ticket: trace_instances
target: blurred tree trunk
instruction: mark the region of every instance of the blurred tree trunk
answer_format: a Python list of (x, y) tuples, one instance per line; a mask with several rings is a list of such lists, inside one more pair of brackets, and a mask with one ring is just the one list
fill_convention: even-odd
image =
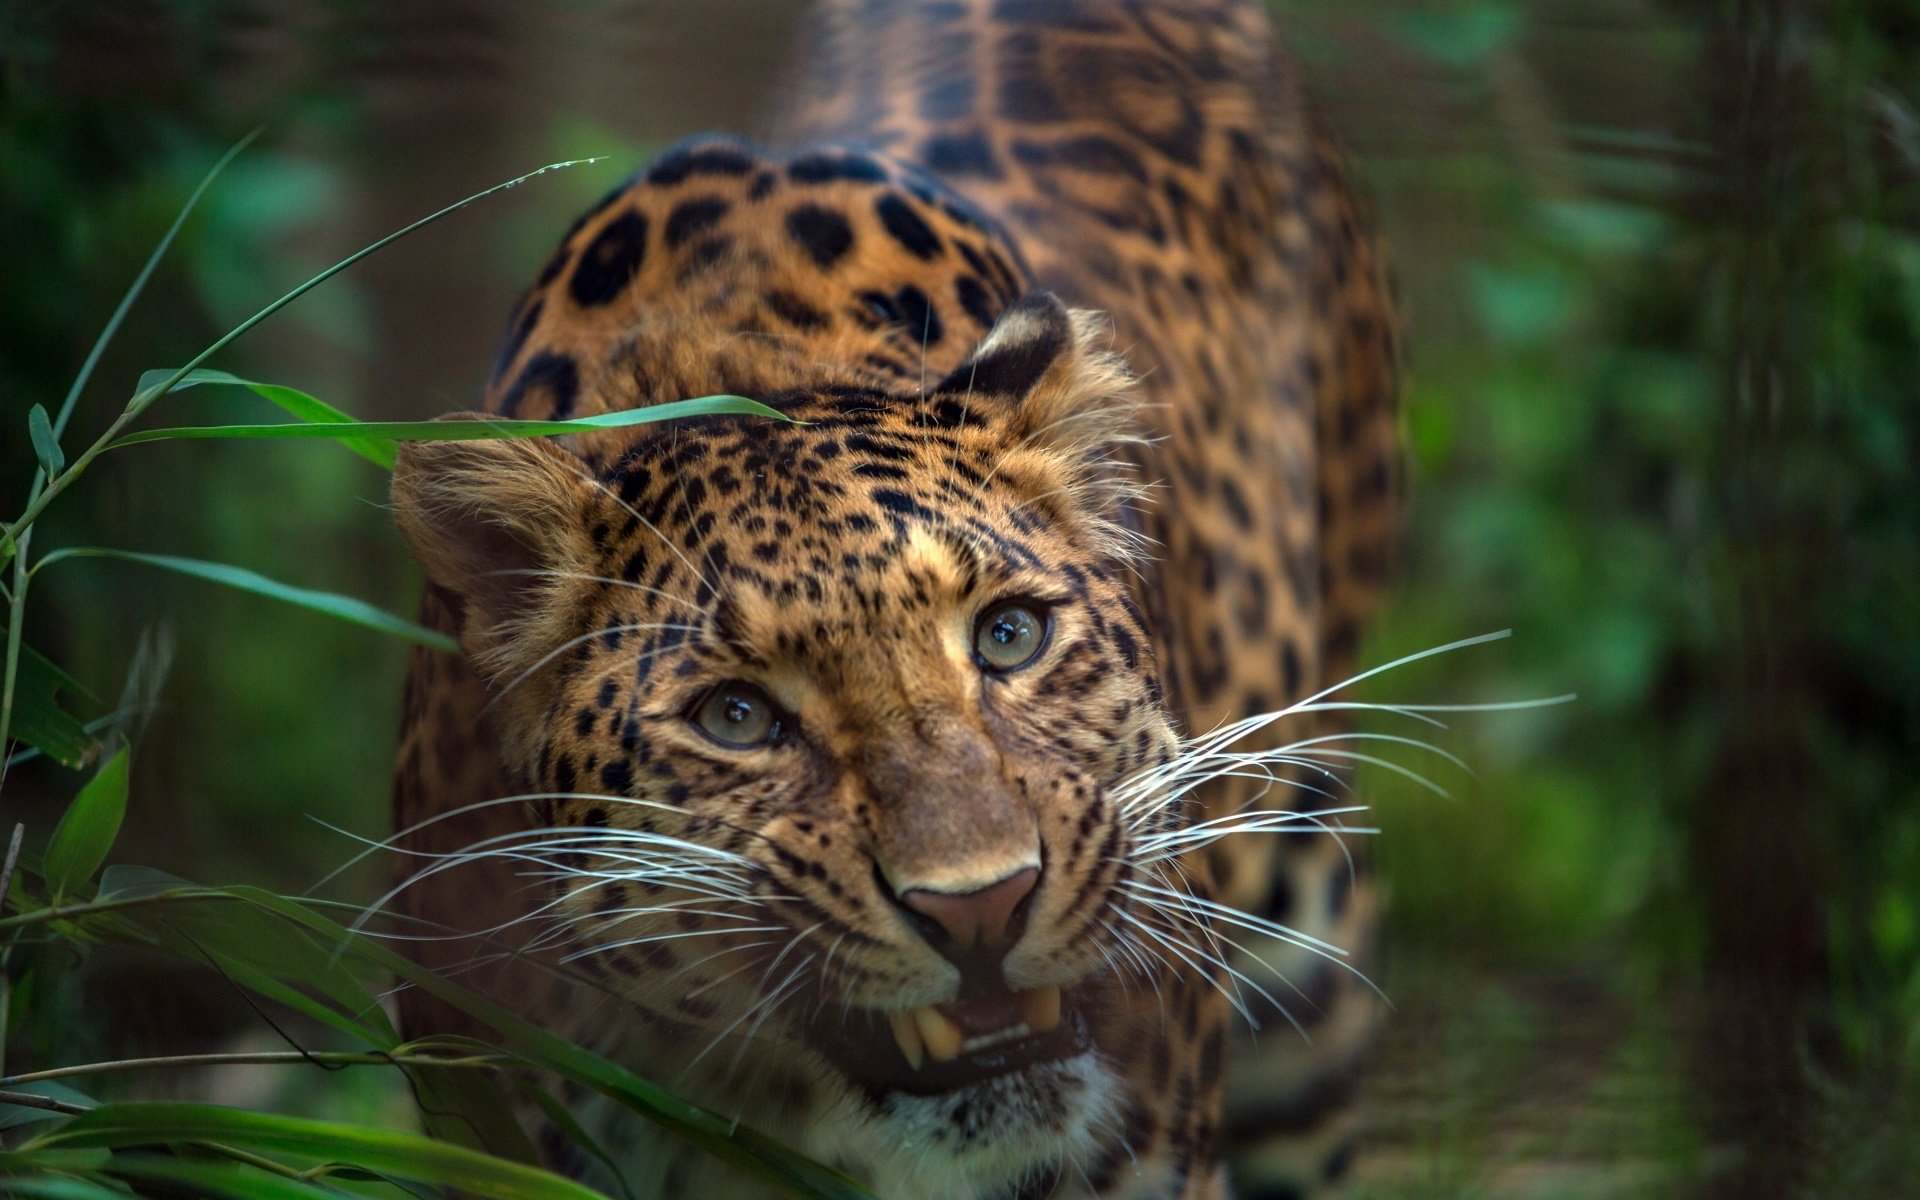
[(1707, 1196), (1750, 1199), (1799, 1194), (1809, 1165), (1814, 1107), (1807, 1065), (1827, 984), (1822, 837), (1836, 804), (1823, 791), (1809, 741), (1819, 639), (1814, 597), (1833, 542), (1815, 503), (1793, 472), (1814, 438), (1815, 314), (1832, 236), (1822, 139), (1824, 97), (1813, 80), (1810, 56), (1819, 31), (1817, 6), (1789, 0), (1698, 3), (1708, 34), (1699, 79), (1719, 167), (1689, 217), (1704, 255), (1702, 348), (1721, 367), (1720, 439), (1710, 469), (1718, 540), (1711, 565), (1714, 621), (1697, 700), (1717, 707), (1717, 741), (1692, 810), (1691, 862), (1705, 922), (1705, 1000), (1695, 1062), (1703, 1129), (1714, 1152), (1731, 1151), (1727, 1168), (1707, 1181)]

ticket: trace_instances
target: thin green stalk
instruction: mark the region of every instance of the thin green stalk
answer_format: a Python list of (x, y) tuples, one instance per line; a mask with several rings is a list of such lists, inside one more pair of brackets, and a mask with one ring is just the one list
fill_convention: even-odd
[(56, 438), (62, 435), (82, 394), (107, 346), (115, 335), (136, 300), (203, 195), (217, 176), (264, 131), (264, 126), (254, 129), (229, 148), (200, 180), (124, 295), (90, 350), (51, 426)]
[(505, 1055), (475, 1055), (448, 1057), (397, 1050), (393, 1052), (312, 1052), (290, 1051), (216, 1053), (112, 1060), (53, 1068), (0, 1078), (0, 1087), (12, 1087), (35, 1082), (141, 1070), (234, 1065), (352, 1065), (419, 1066), (495, 1069), (510, 1060)]
[(94, 915), (161, 904), (210, 899), (239, 899), (218, 890), (183, 889), (129, 898), (117, 901), (97, 901), (42, 908), (0, 920), (0, 932), (12, 930), (83, 915)]
[[(32, 531), (30, 526), (22, 525), (13, 545), (13, 582), (9, 606), (5, 650), (4, 672), (0, 674), (0, 755), (8, 748), (24, 625), (25, 608), (30, 580), (28, 561)], [(44, 471), (36, 470), (30, 496), (39, 491), (45, 479)], [(0, 784), (4, 783), (7, 764), (0, 760)]]
[(0, 1103), (10, 1104), (24, 1107), (37, 1108), (69, 1115), (77, 1115), (92, 1111), (87, 1107), (32, 1093), (0, 1090)]
[[(222, 889), (185, 885), (178, 888), (129, 897), (123, 900), (85, 901), (54, 907), (44, 907), (0, 919), (0, 933), (69, 918), (169, 904), (211, 900), (248, 902), (246, 898)], [(358, 914), (365, 914), (365, 906), (348, 902), (309, 898), (297, 898), (293, 902), (316, 909), (331, 909)], [(409, 924), (443, 932), (460, 932), (439, 924), (398, 914), (380, 914)], [(583, 982), (591, 978), (583, 975), (576, 978)]]
[(220, 1143), (196, 1140), (183, 1143), (184, 1146), (204, 1149), (245, 1165), (293, 1180), (302, 1180), (306, 1177), (302, 1171), (278, 1162), (270, 1158)]
[[(4, 947), (0, 947), (0, 1073), (5, 1071), (5, 1053), (10, 1025), (11, 975), (6, 969), (14, 941), (9, 937)], [(11, 836), (5, 858), (4, 867), (0, 869), (0, 904), (9, 893), (24, 835), (24, 824), (16, 823)]]

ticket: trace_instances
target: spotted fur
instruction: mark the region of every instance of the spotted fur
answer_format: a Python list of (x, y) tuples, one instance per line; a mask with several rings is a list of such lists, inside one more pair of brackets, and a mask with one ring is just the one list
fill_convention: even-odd
[[(459, 637), (465, 658), (418, 654), (409, 676), (395, 810), (409, 851), (448, 868), (399, 892), (400, 908), (488, 939), (421, 944), (420, 953), (684, 1093), (866, 1178), (887, 1198), (1223, 1197), (1232, 1154), (1242, 1197), (1298, 1196), (1338, 1178), (1352, 1157), (1350, 1092), (1376, 1007), (1350, 977), (1287, 942), (1177, 930), (1140, 903), (1140, 880), (1284, 923), (1327, 942), (1364, 951), (1375, 908), (1371, 886), (1329, 834), (1238, 835), (1153, 872), (1134, 864), (1143, 827), (1112, 799), (1117, 786), (1173, 759), (1183, 736), (1287, 703), (1342, 677), (1387, 571), (1398, 514), (1394, 315), (1335, 155), (1310, 120), (1258, 5), (1227, 0), (958, 0), (921, 4), (832, 3), (796, 74), (782, 150), (708, 137), (671, 149), (575, 223), (512, 316), (486, 398), (490, 414), (572, 418), (713, 393), (755, 397), (793, 420), (715, 417), (544, 441), (412, 443), (394, 475), (398, 521), (430, 578), (425, 619)], [(821, 1025), (951, 999), (959, 974), (897, 902), (895, 880), (991, 881), (1038, 844), (1045, 868), (1003, 969), (1009, 986), (1067, 985), (1092, 1029), (1088, 1052), (957, 1092), (922, 1096), (859, 1082), (816, 1048)], [(586, 1096), (567, 1097), (645, 1196), (745, 1195), (738, 1175)], [(746, 751), (716, 746), (687, 716), (719, 680), (761, 685), (791, 721), (782, 741)], [(1004, 597), (1030, 597), (1051, 612), (1051, 637), (1035, 664), (1009, 675), (984, 674), (970, 653), (972, 622)], [(1224, 779), (1164, 817), (1189, 822), (1292, 797)], [(502, 943), (568, 957), (584, 983), (497, 958)], [(457, 1027), (458, 1017), (409, 995), (408, 1029)], [(599, 1171), (550, 1140), (560, 1166)]]

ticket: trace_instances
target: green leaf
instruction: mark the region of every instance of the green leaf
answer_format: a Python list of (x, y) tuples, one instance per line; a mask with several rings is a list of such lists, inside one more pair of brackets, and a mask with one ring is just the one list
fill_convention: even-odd
[(407, 1068), (429, 1132), (442, 1141), (464, 1145), (515, 1161), (537, 1165), (541, 1159), (539, 1153), (491, 1080), (470, 1070), (415, 1065)]
[(28, 424), (30, 439), (41, 469), (49, 479), (57, 476), (65, 464), (64, 455), (45, 407), (37, 403), (29, 409)]
[(633, 1200), (634, 1193), (616, 1159), (589, 1133), (560, 1101), (544, 1088), (529, 1080), (515, 1076), (514, 1083), (519, 1093), (539, 1107), (547, 1121), (602, 1165), (618, 1184), (626, 1200)]
[(452, 638), (402, 618), (356, 598), (282, 583), (241, 567), (202, 560), (106, 548), (82, 547), (56, 550), (41, 560), (40, 568), (66, 558), (108, 558), (151, 565), (289, 603), (443, 652), (458, 653), (459, 647)]
[(175, 876), (153, 868), (134, 864), (117, 864), (108, 867), (101, 873), (96, 893), (97, 901), (133, 899), (196, 886)]
[(88, 765), (99, 751), (99, 743), (87, 730), (84, 716), (71, 712), (71, 700), (86, 700), (89, 712), (97, 706), (85, 689), (53, 662), (24, 644), (20, 653), (16, 684), (12, 735), (67, 767), (78, 769)]
[[(317, 935), (255, 905), (210, 903), (191, 905), (148, 928), (151, 940), (187, 959), (215, 968), (236, 984), (376, 1048), (389, 1051), (402, 1041), (376, 998), (352, 972), (358, 962), (333, 953), (332, 945), (320, 945)], [(115, 866), (102, 874), (97, 902), (121, 902), (191, 889), (191, 885), (155, 870)]]
[[(170, 394), (198, 385), (221, 385), (245, 388), (268, 400), (301, 421), (316, 424), (359, 424), (358, 419), (302, 391), (289, 387), (246, 380), (223, 371), (195, 369), (190, 371), (169, 389)], [(397, 457), (396, 447), (389, 441), (355, 437), (342, 440), (344, 446), (377, 466), (391, 470)], [(160, 386), (177, 373), (177, 369), (149, 370), (140, 377), (136, 390), (143, 391)]]
[(43, 873), (55, 895), (69, 895), (73, 888), (89, 879), (100, 866), (116, 838), (124, 816), (128, 792), (130, 764), (129, 750), (123, 746), (80, 791), (53, 833), (44, 860)]
[[(9, 1196), (32, 1197), (36, 1200), (131, 1200), (132, 1193), (91, 1179), (53, 1174), (30, 1176), (17, 1173), (20, 1169), (15, 1162), (22, 1162), (29, 1168), (37, 1164), (25, 1156), (8, 1155), (9, 1162), (0, 1162), (0, 1177)], [(50, 1172), (55, 1169), (72, 1169), (65, 1164), (48, 1163), (44, 1169)]]
[(347, 1164), (502, 1200), (605, 1200), (600, 1193), (545, 1170), (411, 1134), (192, 1103), (153, 1102), (104, 1105), (29, 1143), (25, 1148), (113, 1148), (175, 1142), (212, 1142), (260, 1153)]
[(109, 1159), (102, 1172), (125, 1180), (176, 1185), (161, 1194), (241, 1200), (334, 1200), (353, 1195), (318, 1183), (279, 1175), (241, 1163), (143, 1154), (121, 1154)]
[(783, 413), (757, 401), (740, 396), (718, 395), (568, 420), (487, 419), (451, 421), (361, 422), (350, 425), (309, 424), (227, 425), (164, 428), (130, 433), (113, 442), (111, 449), (148, 442), (187, 439), (316, 439), (320, 440), (381, 439), (403, 441), (489, 440), (574, 434), (704, 416), (749, 415), (789, 421)]
[(328, 993), (333, 1002), (308, 995), (301, 987), (283, 981), (247, 959), (194, 942), (186, 942), (183, 935), (162, 938), (178, 953), (207, 963), (236, 984), (302, 1014), (318, 1024), (330, 1026), (377, 1047), (386, 1048), (399, 1043), (398, 1033), (394, 1031), (376, 1001), (368, 997), (358, 1003), (342, 1003), (338, 997), (347, 988), (366, 993), (341, 967), (323, 965), (313, 972), (282, 971), (278, 973), (307, 987)]

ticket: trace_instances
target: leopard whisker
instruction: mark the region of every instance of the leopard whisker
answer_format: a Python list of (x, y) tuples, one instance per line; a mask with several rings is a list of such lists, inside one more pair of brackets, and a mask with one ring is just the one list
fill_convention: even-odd
[(1343, 948), (1270, 919), (1247, 913), (1230, 905), (1197, 895), (1184, 889), (1164, 888), (1138, 880), (1124, 880), (1120, 885), (1146, 904), (1164, 904), (1162, 897), (1179, 902), (1195, 920), (1200, 919), (1194, 911), (1196, 907), (1208, 914), (1209, 918), (1265, 936), (1286, 941), (1302, 949), (1346, 959), (1350, 953)]
[(370, 839), (315, 817), (309, 818), (325, 828), (368, 847), (331, 871), (308, 888), (306, 894), (312, 894), (368, 857), (382, 850), (390, 850), (401, 853), (417, 853), (400, 849), (395, 843), (438, 823), (496, 806), (546, 800), (586, 800), (651, 808), (684, 816), (681, 809), (661, 802), (592, 793), (554, 792), (535, 792), (499, 797), (454, 808), (408, 826), (381, 840)]
[(1453, 799), (1452, 793), (1444, 787), (1416, 771), (1378, 756), (1355, 751), (1335, 749), (1321, 749), (1313, 752), (1315, 757), (1328, 757), (1365, 763), (1401, 776), (1446, 799)]
[[(1206, 782), (1219, 779), (1245, 779), (1258, 782), (1261, 786), (1242, 801), (1234, 811), (1244, 811), (1264, 802), (1275, 786), (1284, 786), (1310, 793), (1321, 800), (1334, 801), (1342, 798), (1335, 792), (1303, 779), (1276, 776), (1265, 770), (1229, 769), (1213, 770), (1196, 782), (1177, 786), (1158, 796), (1135, 802), (1131, 813), (1126, 816), (1128, 828), (1137, 835), (1151, 835), (1181, 828), (1177, 818), (1184, 815), (1184, 801)], [(1326, 769), (1318, 764), (1310, 764), (1316, 773), (1326, 773)], [(1341, 791), (1350, 791), (1343, 780), (1333, 780), (1343, 785)]]
[[(755, 907), (764, 907), (759, 898), (725, 881), (716, 881), (688, 871), (677, 870), (657, 872), (609, 873), (589, 877), (593, 881), (566, 889), (557, 897), (563, 908), (567, 904), (580, 902), (588, 893), (600, 888), (618, 885), (662, 888), (685, 894), (696, 902), (745, 904)], [(551, 881), (556, 879), (579, 878), (559, 871), (523, 872), (525, 876)]]
[(631, 517), (650, 532), (671, 551), (675, 554), (699, 582), (707, 586), (710, 591), (717, 591), (713, 584), (685, 553), (683, 549), (643, 515), (630, 503), (596, 474), (587, 468), (584, 462), (579, 462), (579, 474), (583, 480), (617, 504)]
[(618, 878), (627, 877), (629, 873), (618, 869), (588, 867), (584, 862), (546, 859), (542, 852), (552, 851), (577, 860), (636, 866), (649, 870), (695, 864), (718, 879), (727, 879), (746, 886), (756, 878), (751, 864), (689, 850), (680, 840), (661, 836), (633, 836), (631, 830), (609, 837), (606, 830), (596, 830), (591, 835), (533, 839), (500, 851), (527, 857), (539, 855), (539, 860), (555, 862), (555, 870), (572, 875)]
[[(1265, 959), (1231, 936), (1207, 927), (1208, 936), (1215, 944), (1222, 943), (1264, 968), (1280, 983), (1311, 1005), (1311, 999), (1299, 986)], [(1251, 976), (1241, 975), (1241, 979), (1256, 989), (1272, 1008), (1279, 1012), (1282, 1016), (1307, 1043), (1311, 1044), (1313, 1040), (1306, 1028), (1287, 1006), (1263, 987), (1253, 981)], [(1169, 907), (1159, 907), (1158, 911), (1170, 919), (1179, 920), (1183, 915)], [(1257, 1031), (1263, 1027), (1257, 1019), (1247, 1017), (1251, 1029)]]
[[(562, 908), (586, 889), (575, 889), (569, 893), (552, 897), (545, 902), (509, 920), (478, 930), (455, 931), (439, 934), (405, 934), (360, 928), (359, 933), (389, 941), (455, 941), (495, 935), (539, 919), (556, 909)], [(657, 876), (632, 875), (625, 878), (640, 882), (652, 882), (659, 879), (682, 891), (694, 891), (698, 903), (734, 903), (761, 904), (757, 898), (731, 891), (720, 891), (698, 887), (699, 880), (677, 875), (662, 874)], [(527, 948), (537, 948), (552, 939), (544, 934), (529, 942)], [(362, 923), (385, 909), (382, 903), (361, 915)], [(539, 873), (525, 873), (532, 877), (539, 877)]]
[[(684, 1080), (686, 1075), (745, 1022), (770, 1003), (777, 1004), (782, 992), (777, 991), (765, 993), (724, 1028), (714, 1035), (700, 1051), (682, 1067), (676, 1080)], [(783, 989), (797, 978), (811, 961), (811, 956), (796, 966), (795, 970), (780, 984)], [(753, 1028), (758, 1029), (758, 1021)]]
[[(621, 908), (603, 912), (597, 910), (591, 915), (602, 919), (596, 924), (595, 932), (604, 932), (612, 927), (644, 916), (691, 911), (696, 914), (729, 921), (742, 922), (766, 919), (761, 916), (727, 912), (713, 909), (689, 909), (690, 905), (738, 903), (758, 904), (750, 898), (724, 897), (697, 895), (688, 898), (651, 905)], [(566, 940), (575, 935), (588, 918), (582, 915), (570, 915), (549, 924), (543, 932), (527, 943), (527, 949), (541, 949), (555, 942)], [(556, 903), (562, 904), (575, 898), (585, 889), (580, 889), (560, 898)]]
[[(1251, 833), (1294, 832), (1290, 827), (1304, 822), (1339, 840), (1342, 834), (1374, 835), (1381, 832), (1377, 827), (1330, 824), (1317, 815), (1284, 810), (1258, 810), (1234, 813), (1209, 823), (1217, 826), (1204, 837), (1176, 843), (1170, 841), (1134, 847), (1130, 865), (1143, 868), (1163, 862), (1178, 865), (1181, 858), (1227, 837)], [(1349, 871), (1356, 869), (1352, 854), (1344, 841), (1338, 841)], [(1188, 831), (1176, 830), (1166, 834), (1155, 834), (1155, 838), (1172, 838)], [(1228, 821), (1235, 823), (1223, 826), (1218, 823)], [(1347, 811), (1367, 811), (1362, 808)]]
[[(1370, 811), (1367, 805), (1348, 805), (1332, 808), (1307, 811), (1289, 810), (1249, 810), (1231, 813), (1170, 831), (1142, 836), (1135, 844), (1132, 859), (1139, 861), (1168, 847), (1197, 843), (1207, 845), (1233, 833), (1245, 831), (1267, 831), (1295, 824), (1324, 825), (1325, 818)], [(1341, 826), (1339, 832), (1357, 832)]]
[[(1160, 1006), (1164, 1011), (1164, 996), (1160, 988), (1157, 975), (1129, 936), (1104, 918), (1100, 918), (1096, 921), (1109, 935), (1113, 943), (1113, 950), (1119, 953), (1129, 975), (1137, 975), (1149, 983)], [(1101, 946), (1103, 957), (1109, 956), (1110, 952), (1107, 947)]]
[[(747, 943), (721, 949), (683, 966), (672, 973), (663, 983), (670, 983), (684, 974), (728, 954), (783, 944), (781, 939), (764, 939), (760, 941)], [(753, 968), (756, 964), (750, 962), (713, 979), (687, 993), (688, 998), (696, 997), (716, 986)]]
[(702, 937), (763, 932), (778, 932), (782, 926), (756, 926), (742, 929), (731, 928), (684, 931), (627, 939), (610, 943), (597, 944), (571, 952), (560, 959), (561, 963), (568, 963), (580, 958), (607, 953), (631, 946)]
[(498, 689), (484, 707), (483, 712), (491, 712), (508, 694), (558, 657), (574, 647), (588, 641), (617, 633), (621, 634), (654, 630), (674, 630), (696, 634), (702, 632), (702, 627), (670, 622), (661, 622), (618, 625), (599, 628), (573, 637), (548, 652), (518, 674), (514, 679)]
[(1336, 793), (1308, 781), (1275, 774), (1264, 768), (1270, 765), (1293, 765), (1309, 769), (1341, 785), (1342, 791), (1351, 791), (1351, 786), (1332, 772), (1326, 765), (1305, 758), (1277, 754), (1261, 756), (1261, 761), (1250, 765), (1221, 760), (1226, 765), (1214, 766), (1181, 779), (1161, 793), (1119, 798), (1130, 829), (1139, 830), (1174, 804), (1210, 782), (1225, 778), (1240, 778), (1261, 781), (1264, 785), (1243, 807), (1259, 802), (1278, 784), (1332, 799)]
[(452, 868), (492, 858), (530, 860), (529, 849), (575, 844), (554, 834), (579, 835), (582, 845), (605, 845), (616, 841), (667, 846), (676, 852), (710, 855), (726, 863), (751, 865), (750, 861), (739, 855), (664, 835), (599, 827), (580, 827), (515, 832), (481, 840), (458, 852), (400, 851), (410, 856), (434, 859), (433, 865), (413, 874), (390, 889), (357, 918), (352, 927), (357, 932), (373, 914), (381, 910), (412, 886)]
[[(546, 868), (550, 876), (588, 877), (640, 881), (657, 874), (703, 874), (708, 881), (742, 895), (752, 886), (754, 876), (729, 860), (714, 861), (687, 851), (672, 840), (654, 841), (637, 837), (609, 838), (602, 831), (590, 836), (548, 837), (516, 837), (497, 845), (478, 843), (457, 852), (408, 851), (408, 856), (438, 860), (424, 871), (436, 874), (449, 867), (493, 860), (523, 863)], [(582, 864), (588, 857), (601, 863), (625, 864), (640, 870), (595, 868)], [(622, 852), (636, 846), (648, 848), (643, 852)]]
[(1331, 711), (1347, 709), (1375, 710), (1427, 719), (1444, 728), (1444, 723), (1430, 720), (1426, 715), (1432, 713), (1489, 713), (1526, 711), (1559, 706), (1574, 702), (1579, 698), (1577, 693), (1564, 693), (1554, 696), (1513, 701), (1457, 704), (1396, 704), (1347, 701), (1339, 702), (1319, 702), (1301, 711)]
[[(1099, 953), (1107, 973), (1120, 982), (1123, 991), (1131, 997), (1133, 980), (1134, 965), (1116, 957), (1114, 948), (1107, 944), (1096, 941), (1095, 948)], [(1112, 936), (1112, 926), (1103, 920), (1096, 921)]]
[(742, 1036), (728, 1069), (728, 1080), (732, 1079), (739, 1067), (742, 1057), (757, 1035), (760, 1028), (786, 1001), (799, 992), (803, 981), (800, 976), (814, 963), (814, 956), (809, 955), (797, 964), (791, 973), (764, 999), (755, 1005), (756, 1009), (764, 1006), (764, 1011), (753, 1022)]
[(1512, 635), (1512, 629), (1505, 629), (1457, 640), (1409, 654), (1363, 671), (1304, 699), (1301, 704), (1315, 703), (1367, 679), (1419, 661), (1458, 650), (1506, 639)]
[[(1201, 746), (1122, 783), (1113, 793), (1117, 803), (1132, 814), (1128, 822), (1137, 829), (1174, 801), (1213, 780), (1224, 777), (1263, 777), (1272, 782), (1327, 794), (1301, 780), (1270, 774), (1266, 767), (1284, 765), (1310, 769), (1350, 790), (1323, 759), (1328, 757), (1371, 763), (1411, 778), (1444, 796), (1445, 789), (1409, 769), (1379, 758), (1342, 750), (1323, 749), (1343, 742), (1376, 741), (1409, 746), (1428, 751), (1471, 775), (1471, 770), (1463, 759), (1427, 741), (1391, 734), (1353, 731), (1329, 734), (1293, 742), (1267, 750), (1235, 752), (1218, 745), (1220, 735), (1211, 735)], [(1257, 722), (1270, 713), (1249, 720)]]
[(1174, 777), (1196, 761), (1224, 750), (1232, 744), (1289, 717), (1332, 711), (1363, 710), (1401, 714), (1444, 727), (1429, 714), (1440, 712), (1494, 712), (1533, 709), (1566, 703), (1575, 698), (1572, 694), (1536, 699), (1485, 704), (1380, 704), (1328, 699), (1342, 690), (1374, 676), (1442, 654), (1506, 638), (1512, 631), (1504, 630), (1455, 641), (1406, 655), (1362, 672), (1285, 707), (1228, 722), (1203, 735), (1189, 738), (1170, 762), (1153, 767), (1124, 782), (1115, 791), (1149, 793), (1157, 790), (1153, 783)]
[(704, 611), (695, 601), (664, 590), (629, 580), (588, 572), (568, 571), (551, 568), (503, 568), (483, 573), (485, 577), (516, 575), (555, 579), (570, 579), (607, 585), (631, 590), (663, 599), (699, 613)]
[[(1211, 919), (1281, 942), (1312, 954), (1351, 974), (1391, 1006), (1390, 1001), (1382, 989), (1351, 960), (1348, 950), (1308, 934), (1205, 898), (1188, 894), (1182, 902), (1184, 908), (1189, 900), (1207, 911)], [(1226, 934), (1219, 934), (1221, 938), (1270, 971), (1289, 986), (1299, 990), (1285, 975), (1259, 954)], [(1142, 902), (1176, 918), (1181, 918), (1182, 914), (1165, 903), (1127, 884), (1123, 884)], [(1148, 891), (1167, 892), (1147, 885)], [(1189, 908), (1186, 919), (1194, 919)]]
[(804, 944), (806, 939), (819, 928), (822, 922), (817, 922), (805, 929), (793, 934), (784, 948), (773, 959), (763, 973), (760, 982), (763, 992), (767, 980), (790, 952)]
[[(1230, 1005), (1255, 1027), (1259, 1025), (1239, 993), (1238, 981), (1243, 981), (1278, 1006), (1259, 984), (1253, 981), (1221, 959), (1201, 949), (1170, 931), (1162, 931), (1124, 910), (1115, 910), (1122, 919), (1135, 926), (1171, 951), (1197, 975), (1227, 999)], [(1230, 989), (1190, 956), (1196, 956), (1230, 974), (1237, 980)]]

